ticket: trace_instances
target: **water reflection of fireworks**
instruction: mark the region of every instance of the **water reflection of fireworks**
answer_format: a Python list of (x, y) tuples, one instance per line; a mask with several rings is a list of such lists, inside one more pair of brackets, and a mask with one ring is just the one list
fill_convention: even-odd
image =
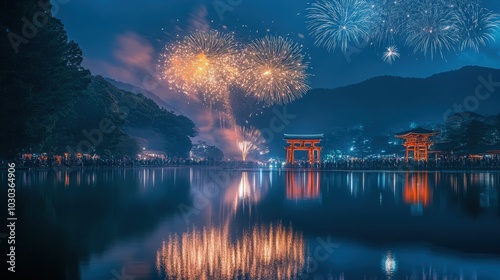
[(180, 235), (170, 235), (157, 252), (156, 265), (159, 273), (164, 273), (168, 278), (181, 279), (236, 279), (240, 278), (261, 279), (291, 279), (301, 272), (305, 264), (305, 242), (301, 234), (294, 232), (292, 228), (277, 224), (265, 226), (256, 226), (249, 230), (243, 232), (240, 238), (232, 240), (228, 222), (224, 227), (211, 227), (200, 229), (195, 228)]

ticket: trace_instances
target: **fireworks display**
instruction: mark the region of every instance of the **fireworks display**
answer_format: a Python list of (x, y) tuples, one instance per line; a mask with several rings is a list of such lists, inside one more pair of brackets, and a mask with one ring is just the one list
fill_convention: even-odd
[(367, 2), (358, 0), (320, 0), (312, 4), (308, 11), (308, 27), (315, 38), (315, 45), (324, 46), (329, 50), (335, 50), (338, 46), (345, 53), (349, 44), (363, 44), (369, 37), (369, 33), (374, 20), (372, 11)]
[(395, 59), (400, 57), (400, 55), (396, 46), (391, 46), (387, 48), (383, 55), (383, 60), (388, 63), (391, 64)]
[(247, 93), (268, 104), (285, 104), (301, 97), (310, 89), (307, 83), (308, 74), (306, 72), (308, 66), (304, 59), (301, 46), (292, 42), (293, 41), (280, 37), (275, 37), (268, 36), (251, 42), (244, 51), (243, 69), (242, 74), (243, 82), (242, 87)]
[(404, 0), (395, 0), (391, 1), (383, 0), (367, 0), (371, 10), (373, 25), (370, 32), (370, 41), (378, 46), (385, 44), (394, 44), (399, 43), (399, 39), (406, 25), (407, 19), (410, 15), (404, 11)]
[(249, 141), (244, 141), (246, 140), (240, 141), (238, 139), (237, 144), (237, 145), (242, 155), (242, 161), (246, 161), (247, 156), (251, 149), (253, 149), (255, 146)]
[(187, 36), (183, 39), (168, 46), (162, 56), (163, 60), (163, 75), (173, 89), (182, 91), (187, 94), (200, 94), (205, 102), (212, 103), (219, 101), (226, 101), (229, 90), (229, 87), (236, 79), (238, 75), (237, 58), (238, 51), (232, 35), (220, 33), (216, 31), (208, 32), (196, 32)]
[(267, 37), (253, 41), (246, 46), (236, 43), (232, 35), (220, 33), (216, 31), (196, 32), (167, 46), (162, 56), (163, 78), (167, 80), (172, 89), (178, 90), (188, 94), (200, 94), (205, 102), (212, 104), (219, 101), (227, 106), (228, 97), (231, 86), (238, 86), (254, 97), (269, 104), (285, 104), (303, 96), (310, 89), (307, 83), (308, 74), (306, 72), (308, 66), (304, 59), (301, 46), (284, 37)]
[[(382, 0), (316, 0), (308, 10), (307, 16), (310, 33), (315, 39), (317, 45), (324, 46), (329, 50), (334, 50), (339, 47), (344, 53), (350, 45), (359, 46), (369, 42), (374, 46), (391, 45), (402, 43), (415, 53), (419, 53), (432, 59), (437, 55), (444, 57), (445, 53), (452, 51), (463, 51), (469, 49), (478, 52), (480, 47), (494, 41), (495, 34), (500, 28), (500, 16), (480, 6), (479, 0), (396, 0), (392, 1)], [(394, 51), (385, 51), (383, 60), (390, 63), (399, 56)]]
[(407, 31), (406, 44), (414, 49), (414, 53), (421, 52), (426, 56), (429, 54), (432, 59), (438, 52), (443, 58), (443, 51), (455, 50), (459, 39), (457, 27), (455, 23), (455, 14), (453, 9), (444, 4), (440, 1), (418, 0), (413, 3), (412, 15)]
[[(313, 39), (315, 45), (324, 47), (330, 51), (340, 50), (346, 54), (351, 46), (360, 49), (371, 46), (375, 48), (378, 57), (390, 65), (403, 56), (403, 51), (407, 54), (417, 54), (433, 59), (438, 56), (444, 58), (447, 53), (471, 50), (478, 52), (482, 48), (495, 41), (495, 37), (500, 29), (500, 15), (482, 7), (479, 0), (314, 0), (306, 10), (305, 16), (308, 30)], [(225, 33), (209, 29), (209, 31), (195, 31), (177, 39), (165, 47), (161, 57), (162, 76), (169, 84), (171, 88), (190, 95), (200, 96), (204, 103), (214, 107), (219, 113), (221, 129), (238, 127), (233, 111), (235, 92), (241, 92), (241, 98), (251, 96), (266, 106), (286, 104), (300, 98), (310, 90), (308, 79), (309, 62), (303, 52), (303, 45), (296, 43), (290, 39), (278, 36), (266, 36), (259, 39), (236, 41), (234, 33)], [(246, 131), (242, 130), (241, 137), (233, 137), (230, 141), (238, 146), (243, 162), (254, 150), (264, 155), (268, 151)], [(297, 33), (299, 38), (304, 39), (304, 34)]]
[(262, 154), (269, 152), (266, 146), (265, 148), (265, 141), (260, 131), (253, 127), (245, 128), (247, 127), (240, 127), (241, 139), (237, 140), (237, 145), (242, 155), (242, 160), (245, 161), (249, 153), (254, 150)]
[(456, 16), (457, 22), (457, 26), (461, 40), (460, 50), (463, 50), (468, 48), (478, 52), (480, 46), (486, 46), (488, 42), (494, 41), (495, 32), (499, 29), (500, 16), (486, 9), (482, 8), (476, 3), (467, 3), (466, 5), (457, 10)]

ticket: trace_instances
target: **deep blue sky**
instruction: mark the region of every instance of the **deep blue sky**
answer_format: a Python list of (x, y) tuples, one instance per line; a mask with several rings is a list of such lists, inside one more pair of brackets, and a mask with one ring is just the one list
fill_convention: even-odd
[[(135, 68), (146, 68), (145, 63), (153, 65), (163, 45), (174, 39), (176, 35), (182, 36), (194, 29), (207, 27), (234, 32), (238, 39), (247, 40), (266, 34), (286, 36), (303, 45), (306, 52), (310, 58), (310, 73), (314, 75), (310, 80), (312, 87), (335, 87), (359, 82), (371, 77), (382, 75), (393, 75), (419, 77), (425, 77), (436, 73), (459, 68), (465, 65), (477, 65), (489, 67), (500, 68), (500, 39), (486, 47), (481, 48), (479, 53), (468, 51), (461, 53), (447, 53), (445, 59), (438, 57), (432, 60), (420, 54), (414, 54), (408, 50), (401, 49), (401, 58), (391, 65), (384, 63), (381, 59), (382, 51), (368, 46), (352, 56), (350, 64), (340, 51), (327, 52), (325, 48), (314, 46), (313, 39), (308, 33), (305, 21), (305, 9), (309, 6), (308, 1), (278, 0), (244, 0), (231, 11), (225, 12), (221, 20), (214, 7), (214, 1), (188, 0), (150, 0), (146, 1), (114, 0), (60, 0), (55, 16), (61, 18), (66, 27), (69, 37), (77, 42), (83, 50), (86, 65), (96, 74), (101, 74), (141, 86), (141, 76), (145, 75)], [(484, 6), (500, 14), (500, 0), (482, 1)], [(134, 61), (133, 56), (137, 56), (138, 52), (149, 55)]]

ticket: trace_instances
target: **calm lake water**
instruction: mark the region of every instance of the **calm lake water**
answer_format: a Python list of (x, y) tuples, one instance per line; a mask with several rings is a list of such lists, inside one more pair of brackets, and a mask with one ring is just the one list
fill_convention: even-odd
[[(395, 172), (325, 172), (309, 171), (229, 170), (187, 167), (183, 168), (156, 168), (59, 171), (55, 170), (17, 171), (16, 275), (25, 279), (102, 279), (108, 280), (175, 279), (500, 279), (500, 173), (458, 172), (417, 173)], [(1, 171), (2, 182), (6, 182), (6, 172)]]

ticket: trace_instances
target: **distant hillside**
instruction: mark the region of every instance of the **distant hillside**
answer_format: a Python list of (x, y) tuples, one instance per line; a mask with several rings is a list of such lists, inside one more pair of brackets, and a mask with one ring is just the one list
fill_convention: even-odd
[(129, 84), (114, 80), (110, 78), (105, 78), (105, 80), (119, 89), (135, 93), (144, 95), (146, 97), (155, 101), (158, 106), (167, 110), (168, 111), (174, 111), (178, 113), (179, 113), (178, 110), (166, 102), (154, 93), (143, 88), (139, 87)]
[(192, 120), (182, 115), (177, 115), (158, 104), (163, 102), (156, 96), (155, 100), (146, 96), (143, 94), (131, 91), (134, 87), (123, 83), (115, 82), (120, 84), (124, 87), (129, 86), (131, 90), (120, 89), (107, 79), (98, 76), (93, 78), (93, 83), (104, 89), (102, 91), (113, 97), (114, 105), (122, 108), (126, 108), (123, 119), (124, 120), (123, 127), (124, 132), (138, 140), (143, 145), (147, 146), (147, 149), (165, 151), (172, 156), (185, 157), (191, 148), (191, 142), (190, 137), (194, 137), (197, 133), (194, 124)]
[[(482, 76), (486, 81), (491, 74), (493, 82), (500, 82), (500, 70), (480, 67), (469, 66), (453, 71), (437, 74), (427, 78), (406, 78), (385, 76), (373, 78), (358, 84), (332, 89), (314, 89), (302, 98), (286, 106), (288, 113), (297, 115), (285, 128), (282, 132), (295, 133), (327, 132), (336, 127), (347, 127), (359, 124), (367, 124), (371, 129), (370, 133), (377, 134), (384, 133), (408, 127), (410, 122), (420, 123), (424, 122), (443, 123), (443, 117), (446, 111), (453, 108), (454, 104), (463, 105), (468, 96), (474, 96), (476, 88), (481, 84), (478, 78)], [(233, 102), (239, 123), (246, 122), (261, 129), (270, 127), (270, 121), (274, 115), (272, 108), (266, 107), (258, 113), (252, 112), (252, 108), (247, 104), (239, 102)], [(480, 101), (476, 113), (487, 114), (500, 113), (500, 86), (485, 101)], [(485, 95), (489, 92), (483, 87), (480, 92)], [(280, 142), (270, 144), (277, 147), (283, 143)], [(276, 107), (280, 112), (282, 107)]]
[[(285, 132), (292, 133), (299, 133), (328, 132), (340, 127), (348, 127), (363, 124), (368, 128), (368, 134), (377, 135), (407, 129), (410, 123), (445, 123), (443, 118), (447, 110), (453, 109), (455, 104), (463, 105), (468, 96), (474, 96), (477, 87), (481, 85), (479, 77), (489, 80), (491, 74), (491, 80), (500, 82), (500, 70), (473, 66), (468, 66), (457, 70), (438, 74), (425, 78), (407, 78), (388, 76), (376, 77), (357, 84), (331, 89), (314, 89), (302, 98), (286, 106), (286, 113), (296, 115), (285, 127), (282, 131), (275, 133), (274, 141), (270, 145), (271, 150), (282, 150), (281, 134)], [(270, 128), (270, 122), (275, 116), (273, 108), (283, 113), (283, 108), (279, 106), (268, 107), (258, 103), (250, 98), (244, 97), (244, 93), (236, 91), (232, 94), (232, 105), (237, 124), (242, 125), (252, 125), (261, 129)], [(144, 89), (127, 84), (107, 79), (112, 84), (121, 89), (141, 94), (155, 101), (159, 106), (171, 111), (178, 111), (158, 96)], [(488, 99), (480, 102), (476, 112), (483, 114), (495, 114), (500, 112), (500, 86), (496, 91), (491, 93)], [(486, 87), (482, 86), (481, 93), (488, 94)], [(192, 109), (185, 113), (196, 114)], [(192, 115), (195, 120), (197, 115)]]

